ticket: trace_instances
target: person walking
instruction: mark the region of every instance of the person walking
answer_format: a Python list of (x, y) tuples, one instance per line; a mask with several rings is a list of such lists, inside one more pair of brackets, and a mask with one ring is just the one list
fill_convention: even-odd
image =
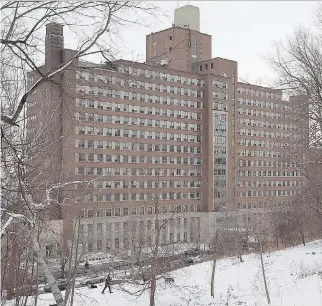
[(103, 295), (105, 293), (103, 292), (107, 289), (105, 288), (109, 288), (109, 292), (112, 293), (111, 287), (111, 283), (112, 279), (109, 273), (107, 277), (105, 280), (105, 284), (104, 288), (102, 292)]

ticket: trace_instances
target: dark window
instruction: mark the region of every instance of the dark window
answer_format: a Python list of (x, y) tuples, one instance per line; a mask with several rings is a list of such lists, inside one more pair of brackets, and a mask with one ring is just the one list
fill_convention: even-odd
[(213, 63), (210, 64), (210, 69), (213, 69)]
[(169, 40), (172, 41), (172, 35), (170, 35)]
[(172, 51), (172, 47), (171, 48), (170, 46), (169, 51)]

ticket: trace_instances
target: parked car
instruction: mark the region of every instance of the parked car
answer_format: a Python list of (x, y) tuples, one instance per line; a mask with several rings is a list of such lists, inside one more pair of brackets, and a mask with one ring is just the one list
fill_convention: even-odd
[(103, 276), (95, 276), (81, 280), (80, 284), (85, 285), (87, 286), (91, 284), (103, 283), (105, 281), (105, 277)]
[[(67, 281), (65, 280), (61, 280), (60, 282), (59, 280), (57, 284), (60, 291), (66, 290), (67, 286)], [(47, 292), (51, 292), (51, 289), (47, 283), (44, 288), (44, 291)]]
[(189, 256), (197, 256), (201, 254), (201, 253), (200, 249), (196, 248), (192, 249), (191, 249), (184, 251), (184, 255)]

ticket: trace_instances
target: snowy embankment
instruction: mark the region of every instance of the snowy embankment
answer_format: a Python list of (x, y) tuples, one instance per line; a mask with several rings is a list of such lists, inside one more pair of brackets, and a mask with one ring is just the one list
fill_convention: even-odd
[[(267, 305), (260, 265), (260, 259), (258, 255), (253, 254), (244, 256), (244, 262), (240, 263), (235, 257), (217, 261), (215, 280), (215, 299), (211, 298), (210, 291), (211, 261), (184, 268), (171, 273), (175, 281), (174, 285), (166, 284), (160, 279), (157, 294), (156, 305), (160, 306), (181, 305), (221, 305), (235, 305), (260, 306)], [(309, 243), (305, 246), (300, 246), (264, 255), (265, 266), (272, 306), (322, 306), (322, 240)], [(103, 284), (94, 289), (82, 288), (76, 290), (75, 305), (80, 306), (106, 306), (110, 305), (129, 306), (143, 306), (149, 305), (148, 291), (144, 293), (139, 297), (131, 296), (118, 286), (113, 286), (113, 294), (101, 294)], [(38, 306), (48, 306), (55, 302), (50, 294), (45, 294), (38, 297)], [(139, 288), (127, 286), (125, 289), (134, 291)], [(31, 299), (28, 305), (32, 305)]]

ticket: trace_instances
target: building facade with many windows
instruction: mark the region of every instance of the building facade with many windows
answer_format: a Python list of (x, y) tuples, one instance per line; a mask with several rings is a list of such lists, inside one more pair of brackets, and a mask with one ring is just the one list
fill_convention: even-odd
[[(205, 242), (211, 239), (217, 221), (221, 221), (219, 211), (227, 210), (251, 211), (258, 206), (263, 207), (269, 203), (278, 206), (290, 201), (301, 181), (298, 171), (291, 166), (280, 161), (279, 147), (294, 127), (283, 120), (284, 103), (281, 91), (238, 82), (238, 62), (220, 58), (211, 58), (211, 36), (185, 26), (179, 26), (175, 23), (171, 28), (147, 35), (147, 62), (143, 63), (121, 60), (105, 64), (96, 64), (77, 60), (57, 78), (57, 83), (44, 85), (31, 97), (28, 106), (28, 137), (35, 137), (37, 131), (45, 125), (52, 126), (50, 137), (59, 139), (51, 149), (57, 153), (53, 166), (53, 177), (70, 181), (85, 182), (62, 192), (64, 197), (69, 199), (69, 205), (63, 206), (62, 211), (66, 231), (70, 233), (75, 216), (80, 216), (79, 232), (82, 237), (87, 237), (85, 244), (87, 252), (132, 248), (135, 236), (143, 234), (151, 242), (153, 238), (152, 230), (156, 225), (155, 215), (166, 224), (162, 229), (162, 243), (183, 242)], [(49, 71), (74, 57), (76, 51), (64, 49), (63, 25), (49, 24), (46, 31), (46, 62), (42, 69)], [(30, 73), (30, 83), (37, 79), (36, 73)]]

